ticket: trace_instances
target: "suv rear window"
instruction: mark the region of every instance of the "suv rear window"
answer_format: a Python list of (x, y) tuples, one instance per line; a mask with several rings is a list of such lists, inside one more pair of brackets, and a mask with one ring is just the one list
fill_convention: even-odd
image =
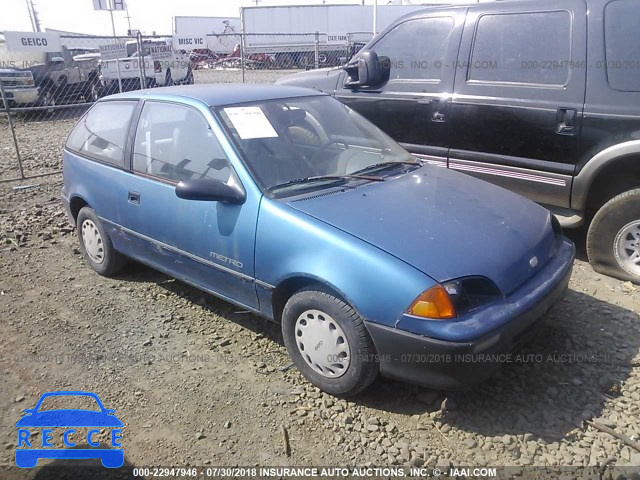
[(567, 82), (569, 70), (568, 65), (571, 60), (571, 14), (566, 11), (537, 12), (482, 15), (478, 21), (467, 79), (473, 81), (543, 85), (563, 85)]
[(614, 0), (607, 5), (605, 11), (605, 33), (606, 65), (608, 82), (611, 88), (622, 91), (640, 91), (640, 37), (638, 30), (640, 23), (640, 6), (637, 0)]
[(132, 115), (137, 102), (126, 101), (99, 102), (80, 120), (68, 138), (66, 145), (68, 149), (108, 163), (124, 167), (124, 147)]

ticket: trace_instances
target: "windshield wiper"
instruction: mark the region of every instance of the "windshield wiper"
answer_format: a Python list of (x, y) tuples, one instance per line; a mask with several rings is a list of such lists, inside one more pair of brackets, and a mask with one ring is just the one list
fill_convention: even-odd
[(415, 160), (417, 161), (387, 161), (374, 164), (357, 171), (353, 174), (358, 174), (374, 170), (386, 168), (391, 166), (400, 165), (422, 165), (422, 162)]
[(330, 174), (328, 175), (323, 175), (313, 176), (291, 180), (289, 181), (269, 188), (270, 191), (287, 187), (292, 185), (308, 183), (325, 180), (359, 179), (371, 181), (384, 181), (384, 177), (367, 175), (349, 174), (339, 175), (341, 174)]

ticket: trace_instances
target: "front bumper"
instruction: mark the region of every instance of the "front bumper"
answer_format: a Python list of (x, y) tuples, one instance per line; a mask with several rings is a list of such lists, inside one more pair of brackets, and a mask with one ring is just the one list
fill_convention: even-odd
[[(34, 87), (16, 88), (6, 87), (4, 89), (6, 98), (10, 106), (17, 105), (31, 105), (37, 103), (39, 94), (38, 91), (38, 87)], [(1, 104), (1, 98), (0, 101)]]
[[(503, 363), (513, 361), (512, 353), (533, 337), (542, 324), (543, 316), (550, 307), (565, 296), (572, 270), (575, 248), (570, 242), (563, 240), (562, 245), (555, 257), (534, 277), (505, 300), (505, 307), (510, 313), (510, 319), (497, 328), (472, 339), (463, 341), (448, 341), (432, 338), (395, 328), (369, 322), (366, 325), (376, 347), (379, 357), (381, 374), (386, 377), (444, 390), (458, 390), (468, 388), (483, 381), (495, 373)], [(475, 321), (482, 322), (482, 313), (476, 315)]]

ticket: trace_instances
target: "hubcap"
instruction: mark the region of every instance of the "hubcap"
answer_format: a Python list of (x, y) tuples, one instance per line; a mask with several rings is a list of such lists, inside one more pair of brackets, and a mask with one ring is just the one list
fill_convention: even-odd
[(99, 231), (93, 221), (87, 218), (83, 223), (81, 228), (83, 244), (88, 255), (93, 262), (100, 264), (104, 261), (104, 247), (102, 238)]
[(350, 350), (346, 335), (339, 325), (330, 315), (318, 310), (307, 310), (300, 315), (296, 322), (295, 329), (296, 344), (302, 357), (311, 368), (322, 376), (330, 378), (338, 378), (346, 372), (350, 363)]
[(614, 254), (619, 265), (627, 272), (632, 275), (640, 276), (640, 220), (636, 220), (628, 224), (619, 231), (615, 238), (614, 245)]

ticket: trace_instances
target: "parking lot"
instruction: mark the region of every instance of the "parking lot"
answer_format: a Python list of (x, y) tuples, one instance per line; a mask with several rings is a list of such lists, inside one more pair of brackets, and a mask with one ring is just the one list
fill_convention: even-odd
[[(519, 357), (513, 357), (498, 376), (466, 393), (448, 394), (380, 379), (368, 391), (348, 401), (333, 398), (310, 386), (290, 364), (277, 327), (215, 298), (135, 263), (114, 279), (99, 277), (82, 261), (75, 233), (68, 225), (59, 201), (60, 175), (1, 185), (3, 200), (0, 215), (0, 312), (3, 322), (0, 350), (3, 374), (0, 403), (5, 413), (0, 432), (2, 465), (12, 463), (16, 422), (23, 409), (33, 406), (42, 391), (80, 389), (96, 392), (108, 408), (114, 408), (125, 424), (126, 462), (131, 465), (412, 465), (416, 466), (505, 465), (523, 466), (638, 465), (640, 454), (622, 441), (583, 423), (591, 419), (635, 441), (640, 437), (640, 290), (635, 286), (594, 273), (582, 255), (576, 262), (567, 298), (547, 314), (547, 326)], [(26, 164), (32, 172), (59, 168), (62, 144), (76, 117), (70, 113), (69, 118), (52, 122), (23, 119), (16, 124)], [(285, 453), (283, 429), (289, 434), (290, 456)], [(16, 185), (38, 185), (28, 190), (13, 190)], [(2, 149), (10, 141), (3, 132)], [(572, 235), (579, 244), (584, 239), (577, 233)]]
[[(545, 326), (524, 350), (508, 356), (499, 374), (471, 390), (460, 392), (438, 391), (380, 378), (365, 392), (346, 400), (328, 395), (310, 384), (291, 363), (279, 326), (133, 261), (113, 279), (97, 275), (82, 258), (76, 230), (69, 225), (60, 201), (62, 149), (68, 135), (88, 106), (60, 105), (13, 112), (12, 117), (25, 180), (0, 183), (0, 316), (3, 328), (0, 338), (0, 403), (5, 413), (0, 428), (0, 478), (130, 478), (130, 470), (72, 469), (63, 461), (41, 461), (42, 468), (15, 471), (16, 421), (26, 409), (33, 407), (43, 392), (80, 390), (94, 392), (125, 423), (122, 432), (126, 467), (170, 466), (187, 467), (343, 466), (427, 468), (447, 472), (462, 466), (503, 468), (507, 478), (577, 478), (576, 467), (586, 467), (585, 479), (636, 478), (640, 457), (640, 286), (595, 273), (587, 261), (584, 228), (566, 232), (577, 245), (578, 253), (566, 298), (545, 314)], [(272, 83), (282, 76), (303, 70), (214, 67), (194, 70), (194, 83)], [(0, 181), (21, 176), (6, 114), (0, 116)], [(215, 472), (212, 477), (231, 476), (226, 472)], [(41, 432), (31, 430), (36, 443)]]

